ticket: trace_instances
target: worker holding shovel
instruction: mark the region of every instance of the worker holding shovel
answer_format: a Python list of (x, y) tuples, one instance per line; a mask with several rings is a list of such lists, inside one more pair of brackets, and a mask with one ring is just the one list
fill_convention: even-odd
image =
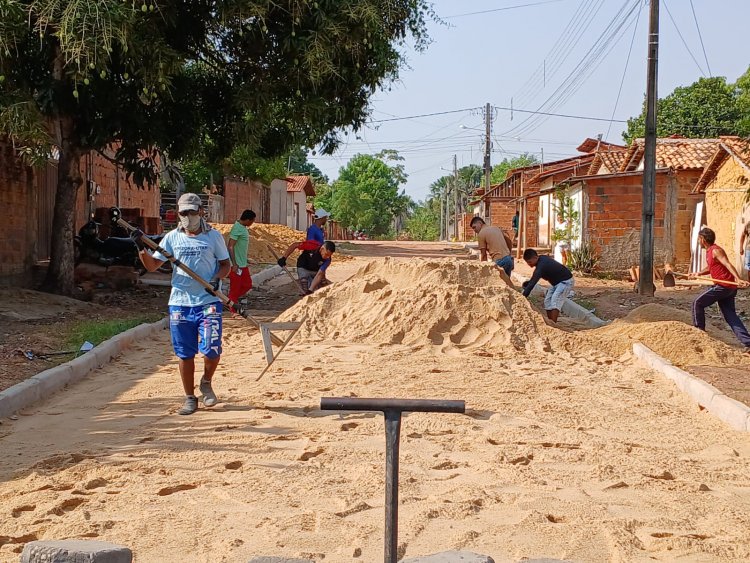
[(705, 315), (705, 308), (717, 303), (725, 320), (744, 347), (746, 352), (750, 353), (750, 334), (736, 312), (735, 303), (737, 289), (750, 287), (750, 283), (742, 280), (736, 269), (729, 260), (724, 250), (715, 243), (716, 237), (714, 231), (709, 228), (702, 228), (699, 233), (699, 240), (701, 247), (705, 249), (708, 267), (699, 273), (689, 274), (689, 278), (694, 279), (708, 274), (715, 284), (700, 294), (693, 303), (692, 309), (694, 326), (705, 331), (706, 324)]
[[(206, 223), (201, 200), (197, 194), (185, 193), (178, 201), (179, 222), (177, 228), (169, 232), (160, 243), (163, 249), (203, 279), (209, 281), (212, 290), (206, 288), (180, 268), (174, 268), (172, 278), (172, 289), (169, 301), (170, 325), (173, 348), (179, 360), (179, 369), (186, 398), (178, 414), (191, 415), (198, 409), (198, 399), (195, 395), (195, 356), (200, 352), (204, 357), (204, 372), (199, 385), (204, 405), (209, 408), (217, 403), (217, 398), (212, 388), (211, 381), (219, 362), (222, 349), (222, 302), (216, 293), (220, 288), (220, 280), (227, 276), (231, 266), (229, 254), (222, 235)], [(146, 269), (153, 272), (169, 259), (158, 251), (151, 255), (143, 246), (141, 231), (134, 231), (131, 236), (139, 247), (139, 256)]]
[(326, 271), (331, 262), (331, 258), (336, 249), (334, 241), (325, 241), (319, 248), (314, 248), (314, 241), (305, 241), (303, 242), (293, 243), (286, 251), (283, 256), (279, 258), (277, 262), (279, 266), (286, 267), (287, 259), (295, 250), (300, 250), (301, 254), (297, 259), (297, 272), (300, 285), (305, 294), (309, 294), (313, 292), (317, 289), (330, 283), (326, 278)]

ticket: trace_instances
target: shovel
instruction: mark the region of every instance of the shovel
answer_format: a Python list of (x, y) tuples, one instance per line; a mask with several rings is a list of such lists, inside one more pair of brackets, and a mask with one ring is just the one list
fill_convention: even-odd
[(39, 359), (47, 361), (49, 357), (67, 355), (75, 354), (76, 358), (81, 353), (85, 353), (93, 349), (94, 345), (90, 342), (86, 341), (78, 350), (53, 352), (41, 353), (36, 353), (30, 350), (23, 352), (23, 355), (29, 360)]
[[(684, 278), (688, 278), (688, 275), (667, 271), (663, 279), (663, 286), (667, 288), (676, 287), (676, 282), (675, 278), (676, 276)], [(739, 287), (740, 283), (724, 280), (720, 280), (708, 277), (696, 277), (695, 280), (704, 281), (709, 281), (717, 283), (725, 284), (734, 286)]]
[[(300, 281), (292, 275), (290, 271), (286, 266), (282, 266), (282, 268), (292, 281), (292, 282), (296, 284), (300, 292), (301, 296), (307, 295)], [(280, 258), (280, 257), (271, 245), (267, 244), (268, 249), (277, 260)]]

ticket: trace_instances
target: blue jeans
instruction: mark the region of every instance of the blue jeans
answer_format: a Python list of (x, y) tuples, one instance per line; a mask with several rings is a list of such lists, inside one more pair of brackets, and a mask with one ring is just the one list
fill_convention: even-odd
[(545, 294), (544, 305), (544, 309), (547, 311), (556, 310), (561, 311), (564, 302), (570, 294), (574, 286), (574, 279), (572, 278), (568, 280), (560, 282), (550, 287)]
[(496, 266), (497, 266), (504, 270), (504, 271), (509, 277), (514, 268), (514, 261), (512, 256), (509, 255), (495, 261)]
[(692, 309), (694, 326), (704, 331), (706, 326), (705, 313), (705, 308), (717, 303), (722, 314), (725, 320), (741, 343), (746, 347), (750, 347), (750, 334), (737, 314), (735, 307), (735, 298), (737, 293), (736, 289), (714, 285), (699, 295), (693, 303)]

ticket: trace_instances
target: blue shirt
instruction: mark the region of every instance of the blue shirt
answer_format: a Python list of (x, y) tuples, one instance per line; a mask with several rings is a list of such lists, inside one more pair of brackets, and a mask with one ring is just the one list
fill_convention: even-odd
[(321, 245), (325, 242), (325, 235), (323, 230), (317, 224), (313, 224), (308, 227), (306, 236), (307, 240), (313, 240), (317, 242)]
[[(219, 261), (228, 260), (229, 254), (222, 235), (216, 229), (208, 228), (197, 235), (189, 236), (181, 229), (171, 230), (162, 240), (160, 246), (192, 270), (206, 281), (211, 281), (219, 270)], [(173, 267), (172, 288), (169, 302), (170, 306), (185, 306), (194, 307), (216, 302), (221, 300), (207, 293), (203, 286), (177, 267)], [(155, 251), (153, 258), (164, 261), (168, 259), (160, 253)]]

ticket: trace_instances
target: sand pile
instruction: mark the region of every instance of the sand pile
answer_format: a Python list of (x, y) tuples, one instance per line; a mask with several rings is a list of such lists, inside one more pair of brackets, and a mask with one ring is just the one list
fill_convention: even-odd
[[(248, 251), (248, 256), (252, 261), (260, 263), (274, 264), (276, 260), (268, 249), (268, 245), (272, 246), (279, 255), (283, 254), (292, 243), (303, 241), (306, 237), (305, 233), (291, 228), (285, 225), (256, 223), (250, 229), (250, 243)], [(233, 224), (212, 224), (213, 227), (223, 234), (226, 242)], [(352, 258), (338, 252), (334, 254), (333, 261), (342, 261)], [(296, 265), (296, 253), (287, 261), (291, 265)]]
[(603, 328), (581, 333), (581, 337), (585, 342), (613, 355), (618, 356), (630, 351), (634, 342), (639, 342), (647, 346), (655, 352), (680, 367), (699, 365), (750, 365), (750, 359), (737, 347), (733, 347), (692, 326), (689, 314), (659, 305), (645, 305), (636, 309), (623, 319), (618, 320)]
[(521, 295), (505, 286), (494, 267), (486, 264), (448, 259), (421, 259), (403, 260), (388, 258), (364, 265), (351, 279), (307, 297), (283, 315), (280, 320), (300, 319), (307, 314), (308, 320), (301, 333), (312, 339), (418, 346), (438, 346), (443, 351), (478, 348), (488, 349), (495, 353), (549, 349), (549, 328)]

